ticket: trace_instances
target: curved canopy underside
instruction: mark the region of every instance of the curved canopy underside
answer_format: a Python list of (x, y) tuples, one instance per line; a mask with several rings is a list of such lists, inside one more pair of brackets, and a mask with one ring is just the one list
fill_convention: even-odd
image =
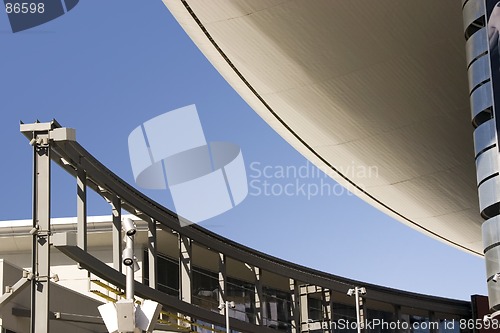
[(411, 1), (389, 0), (370, 1), (302, 0), (164, 0), (166, 5), (198, 47), (231, 85), (267, 123), (307, 158), (341, 184), (371, 204), (412, 227), (468, 251), (481, 254), (481, 218), (479, 214), (466, 71), (461, 2), (454, 0), (439, 1), (431, 0)]

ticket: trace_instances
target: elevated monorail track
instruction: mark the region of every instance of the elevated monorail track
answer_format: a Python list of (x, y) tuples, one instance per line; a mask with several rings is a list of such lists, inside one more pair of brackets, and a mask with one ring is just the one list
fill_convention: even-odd
[[(424, 310), (435, 313), (446, 313), (464, 317), (471, 317), (471, 310), (469, 302), (424, 295), (370, 284), (322, 272), (274, 257), (242, 245), (214, 233), (196, 224), (181, 227), (178, 217), (175, 213), (138, 191), (106, 167), (75, 140), (73, 130), (64, 128), (54, 120), (49, 123), (21, 124), (21, 131), (35, 147), (35, 160), (37, 152), (37, 145), (43, 145), (50, 150), (50, 159), (78, 179), (83, 173), (87, 185), (110, 203), (120, 200), (121, 208), (146, 221), (151, 221), (155, 227), (169, 232), (173, 231), (202, 247), (262, 270), (287, 278), (299, 285), (313, 285), (329, 290), (344, 293), (350, 288), (361, 285), (367, 289), (366, 299), (392, 304), (402, 307)], [(189, 303), (140, 283), (136, 282), (135, 289), (138, 296), (154, 300), (175, 311), (214, 324), (223, 326), (225, 320), (222, 315)], [(85, 246), (62, 245), (58, 244), (57, 248), (92, 273), (119, 287), (125, 286), (125, 276), (118, 271), (97, 259), (85, 251)], [(230, 327), (243, 332), (270, 332), (270, 328), (238, 320), (232, 318)], [(40, 137), (49, 139), (44, 142)]]

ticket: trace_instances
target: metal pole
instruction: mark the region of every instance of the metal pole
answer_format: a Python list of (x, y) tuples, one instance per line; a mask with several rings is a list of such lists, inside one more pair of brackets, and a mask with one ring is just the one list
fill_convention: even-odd
[[(126, 267), (126, 299), (130, 299), (133, 300), (134, 298), (134, 265), (132, 264), (127, 266)], [(126, 239), (126, 248), (129, 249), (130, 253), (134, 254), (134, 235), (128, 236), (127, 234)]]
[(359, 295), (359, 288), (357, 287), (355, 287), (355, 293), (356, 307), (357, 325), (357, 332), (360, 333), (361, 333), (360, 313)]
[(48, 315), (49, 311), (50, 247), (50, 236), (51, 232), (50, 221), (50, 151), (48, 134), (35, 134), (34, 137), (37, 141), (34, 146), (34, 181), (33, 188), (34, 200), (33, 233), (32, 268), (33, 278), (31, 282), (31, 321), (30, 333), (49, 333), (49, 319)]
[(226, 332), (228, 333), (230, 332), (229, 315), (229, 301), (226, 300), (225, 303), (225, 307), (226, 323)]

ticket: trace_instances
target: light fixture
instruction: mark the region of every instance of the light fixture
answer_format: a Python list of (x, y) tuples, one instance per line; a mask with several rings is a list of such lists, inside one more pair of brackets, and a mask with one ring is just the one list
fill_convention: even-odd
[(122, 223), (122, 227), (127, 236), (133, 236), (136, 232), (137, 231), (136, 226), (133, 220), (129, 218), (125, 218)]
[(362, 314), (361, 313), (360, 305), (362, 305), (362, 299), (359, 295), (365, 295), (366, 293), (366, 288), (362, 287), (353, 287), (355, 288), (350, 288), (347, 292), (348, 297), (349, 296), (355, 296), (356, 313), (357, 325), (357, 333), (361, 333), (362, 326), (364, 326), (364, 318), (361, 318)]
[(227, 306), (233, 309), (236, 307), (235, 302), (233, 301), (227, 301), (223, 303), (222, 303), (218, 306), (219, 310), (221, 310), (225, 308), (226, 306), (226, 302), (227, 304)]
[(142, 305), (135, 305), (133, 300), (121, 300), (115, 303), (108, 303), (97, 307), (108, 331), (109, 332), (137, 332), (137, 330), (149, 332), (153, 330), (162, 307), (159, 303), (149, 300), (144, 300)]
[(134, 258), (133, 249), (131, 248), (125, 248), (122, 253), (122, 257), (123, 263), (125, 266), (130, 266), (134, 264)]
[(226, 328), (226, 332), (228, 333), (230, 332), (229, 321), (229, 308), (230, 306), (233, 310), (236, 306), (234, 301), (225, 301), (224, 303), (220, 303), (218, 307), (219, 309), (220, 310), (225, 309)]

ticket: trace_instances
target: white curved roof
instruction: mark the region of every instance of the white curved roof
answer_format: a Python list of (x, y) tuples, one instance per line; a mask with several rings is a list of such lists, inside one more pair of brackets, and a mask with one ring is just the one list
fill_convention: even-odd
[[(224, 77), (261, 117), (302, 154), (344, 186), (371, 204), (410, 226), (466, 250), (482, 254), (480, 226), (483, 221), (479, 215), (467, 81), (461, 2), (428, 0), (411, 1), (391, 0), (365, 1), (353, 0), (164, 0), (166, 5), (199, 48)], [(364, 167), (373, 172), (371, 177), (360, 171)]]

